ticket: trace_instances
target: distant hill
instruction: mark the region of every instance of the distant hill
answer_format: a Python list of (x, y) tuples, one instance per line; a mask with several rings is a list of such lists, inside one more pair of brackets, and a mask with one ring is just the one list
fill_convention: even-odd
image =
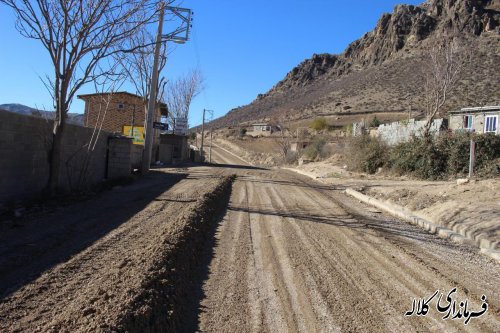
[(423, 110), (424, 70), (430, 45), (442, 39), (451, 30), (461, 36), (472, 55), (472, 59), (457, 87), (457, 93), (453, 94), (445, 106), (445, 111), (467, 106), (477, 106), (500, 102), (500, 0), (428, 0), (418, 6), (408, 5), (397, 5), (392, 13), (383, 14), (374, 29), (350, 44), (342, 54), (315, 54), (312, 58), (305, 60), (294, 68), (268, 92), (261, 94), (250, 104), (230, 111), (224, 116), (213, 121), (212, 125), (218, 127), (235, 125), (244, 122), (283, 118), (290, 120), (310, 119), (319, 116), (337, 116), (345, 114), (363, 114), (373, 112), (401, 112), (408, 109)]
[[(26, 115), (41, 117), (48, 119), (54, 119), (54, 112), (48, 111), (40, 110), (33, 108), (20, 104), (12, 103), (14, 104), (1, 104), (0, 109), (7, 111), (16, 113)], [(68, 113), (68, 123), (76, 125), (83, 126), (84, 122), (84, 115), (75, 113)]]

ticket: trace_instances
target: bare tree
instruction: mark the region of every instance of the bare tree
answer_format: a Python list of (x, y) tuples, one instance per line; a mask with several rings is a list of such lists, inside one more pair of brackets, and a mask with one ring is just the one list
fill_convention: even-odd
[(428, 136), (434, 119), (440, 112), (442, 108), (456, 88), (457, 83), (460, 79), (469, 58), (467, 51), (456, 36), (451, 38), (447, 38), (437, 44), (432, 46), (432, 48), (429, 52), (429, 56), (427, 64), (424, 90), (425, 94), (425, 103), (426, 123), (424, 127), (424, 135)]
[(140, 47), (129, 45), (128, 41), (148, 23), (153, 21), (158, 8), (156, 1), (138, 0), (39, 0), (35, 1), (23, 0), (0, 0), (4, 4), (13, 9), (17, 17), (16, 27), (22, 36), (40, 41), (49, 54), (55, 72), (45, 76), (44, 83), (53, 98), (56, 113), (52, 133), (52, 142), (49, 159), (50, 171), (47, 189), (53, 194), (59, 185), (59, 177), (61, 165), (61, 146), (68, 110), (77, 91), (85, 84), (104, 76), (113, 76), (112, 64), (107, 64), (104, 60), (115, 54), (132, 51)]
[(293, 136), (290, 132), (290, 124), (288, 120), (282, 119), (273, 119), (269, 122), (279, 130), (275, 137), (275, 141), (279, 148), (279, 155), (286, 164), (290, 155), (293, 138)]
[(189, 114), (189, 109), (192, 101), (203, 89), (203, 77), (200, 71), (196, 69), (189, 72), (185, 75), (180, 77), (174, 81), (167, 83), (167, 86), (164, 99), (168, 107), (170, 115), (174, 118), (188, 118)]
[[(116, 54), (115, 57), (116, 61), (121, 65), (127, 76), (129, 81), (133, 84), (137, 93), (147, 101), (149, 97), (154, 58), (155, 37), (149, 31), (144, 29), (134, 36), (130, 38), (130, 45), (137, 49), (133, 52)], [(166, 64), (167, 58), (167, 48), (166, 43), (163, 43), (160, 53), (160, 58), (158, 70), (161, 73)], [(158, 100), (164, 93), (164, 89), (166, 82), (163, 76), (158, 83)]]

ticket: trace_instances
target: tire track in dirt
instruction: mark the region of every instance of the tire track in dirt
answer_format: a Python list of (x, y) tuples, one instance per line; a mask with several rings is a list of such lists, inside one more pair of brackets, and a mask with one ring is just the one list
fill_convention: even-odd
[[(248, 292), (259, 297), (245, 298), (251, 308), (262, 309), (264, 318), (261, 326), (231, 326), (232, 317), (227, 317), (222, 330), (216, 325), (211, 325), (203, 318), (218, 315), (208, 310), (200, 316), (200, 330), (207, 332), (230, 331), (255, 332), (333, 332), (337, 331), (366, 332), (416, 332), (423, 331), (442, 332), (493, 332), (500, 331), (498, 307), (498, 287), (500, 280), (498, 266), (474, 252), (469, 247), (450, 243), (396, 219), (363, 211), (364, 206), (322, 186), (303, 181), (298, 177), (275, 171), (241, 170), (238, 182), (245, 182), (248, 188), (247, 203), (239, 196), (227, 216), (231, 217), (233, 211), (248, 212), (252, 237), (245, 240), (252, 243), (253, 251), (247, 254), (254, 257), (255, 265), (247, 264), (242, 268), (238, 260), (235, 265), (219, 266), (218, 270), (247, 269), (247, 276), (253, 276), (251, 271), (255, 266), (255, 281), (247, 280)], [(468, 298), (470, 308), (480, 309), (480, 295), (487, 294), (491, 306), (488, 313), (464, 326), (463, 320), (443, 320), (434, 307), (426, 317), (405, 317), (403, 313), (410, 309), (412, 298), (430, 297), (436, 289), (446, 293), (454, 287), (458, 288), (460, 298)], [(207, 299), (223, 292), (220, 284), (210, 276), (207, 281), (205, 293)], [(237, 240), (221, 234), (220, 243), (230, 243), (233, 248), (249, 246)], [(223, 223), (248, 223), (242, 216), (235, 220), (225, 219)], [(224, 163), (237, 162), (220, 152), (216, 153), (224, 157)], [(485, 282), (483, 276), (489, 276)]]
[[(396, 317), (390, 314), (401, 314), (403, 310), (393, 307), (401, 299), (395, 299), (384, 293), (389, 288), (376, 288), (377, 284), (375, 279), (377, 272), (391, 272), (391, 275), (385, 274), (384, 279), (394, 283), (394, 269), (384, 262), (376, 261), (378, 267), (375, 273), (366, 268), (373, 266), (373, 260), (378, 257), (372, 253), (368, 254), (365, 248), (358, 246), (362, 242), (352, 241), (356, 235), (346, 235), (346, 227), (328, 227), (334, 231), (322, 228), (321, 232), (316, 231), (310, 221), (292, 221), (295, 231), (305, 243), (311, 248), (310, 253), (312, 258), (319, 257), (319, 261), (314, 264), (318, 267), (326, 266), (329, 270), (315, 275), (318, 277), (329, 278), (333, 272), (337, 272), (339, 279), (348, 282), (342, 285), (342, 289), (336, 289), (336, 300), (332, 306), (342, 300), (349, 304), (350, 294), (356, 294), (356, 298), (365, 300), (361, 305), (355, 302), (345, 307), (343, 313), (344, 322), (350, 322), (345, 317), (355, 315), (350, 321), (356, 322), (355, 313), (349, 313), (349, 309), (355, 309), (359, 313), (373, 313), (374, 308), (384, 309), (384, 314), (388, 318), (382, 322), (375, 322), (368, 320), (363, 323), (357, 322), (357, 328), (363, 330), (376, 329), (382, 331), (389, 331), (393, 327), (399, 326), (409, 331), (411, 329), (403, 322), (396, 322)], [(402, 290), (397, 294), (404, 294), (409, 289)], [(363, 267), (356, 270), (353, 266)], [(344, 326), (344, 330), (353, 328)], [(324, 237), (325, 233), (332, 238)], [(386, 304), (382, 304), (381, 300), (385, 300)], [(378, 281), (383, 280), (378, 277)]]
[[(462, 284), (456, 284), (453, 279), (444, 278), (438, 271), (419, 262), (415, 263), (417, 267), (406, 266), (402, 263), (412, 261), (412, 257), (403, 254), (404, 259), (396, 263), (387, 259), (398, 253), (391, 242), (380, 241), (374, 242), (374, 238), (378, 237), (381, 232), (377, 230), (369, 233), (362, 232), (361, 238), (352, 233), (358, 228), (349, 228), (341, 227), (337, 235), (344, 235), (345, 240), (353, 242), (348, 246), (355, 245), (359, 250), (351, 249), (345, 252), (347, 257), (352, 258), (348, 261), (356, 262), (363, 261), (358, 266), (366, 268), (366, 275), (377, 276), (382, 290), (400, 289), (396, 295), (410, 295), (414, 296), (431, 294), (438, 289), (449, 291), (456, 286), (460, 289)], [(433, 328), (440, 327), (442, 329), (458, 331), (463, 328), (463, 323), (455, 321), (447, 323), (437, 317), (426, 317), (426, 320), (434, 321)], [(326, 212), (332, 204), (328, 197), (322, 196), (318, 191), (312, 191), (307, 197), (313, 202), (319, 203)], [(326, 238), (317, 231), (315, 236), (316, 228), (312, 228), (306, 233), (313, 239), (323, 243), (326, 249), (332, 246), (331, 242), (325, 243)], [(496, 331), (493, 327), (480, 322), (466, 328), (474, 327), (480, 331)], [(405, 304), (404, 300), (395, 297), (392, 302)], [(479, 297), (475, 298), (475, 306), (480, 308)], [(363, 281), (366, 276), (360, 275), (355, 280)], [(394, 308), (391, 313), (401, 313), (407, 309), (400, 309), (394, 312)], [(426, 252), (425, 247), (416, 249), (420, 252)], [(348, 244), (345, 242), (339, 242), (336, 244)], [(344, 256), (335, 256), (339, 259)], [(415, 229), (420, 234), (421, 230)], [(370, 283), (368, 279), (365, 284)], [(333, 240), (335, 235), (331, 235)], [(352, 254), (356, 254), (355, 258)]]
[[(498, 265), (478, 254), (473, 247), (455, 244), (434, 235), (429, 234), (414, 226), (397, 220), (389, 218), (378, 221), (382, 225), (395, 225), (399, 226), (388, 230), (404, 230), (406, 233), (386, 233), (384, 228), (375, 228), (373, 235), (383, 240), (378, 247), (387, 248), (387, 256), (381, 256), (385, 258), (392, 257), (397, 260), (397, 270), (391, 270), (401, 275), (408, 272), (406, 281), (414, 283), (417, 278), (421, 281), (426, 281), (426, 290), (429, 295), (438, 289), (446, 292), (456, 287), (467, 296), (478, 309), (481, 304), (480, 299), (487, 289), (495, 325), (491, 326), (482, 321), (474, 323), (480, 331), (496, 331), (499, 324), (499, 295), (498, 284), (500, 280)], [(333, 198), (322, 191), (317, 191), (313, 194), (319, 202), (323, 201), (323, 206), (329, 206), (331, 198), (338, 202), (339, 197)], [(488, 268), (487, 275), (491, 277), (486, 281), (482, 280), (477, 276), (476, 267), (483, 267)], [(465, 264), (464, 258), (471, 258), (471, 264), (464, 269), (459, 268)], [(413, 292), (411, 297), (418, 297), (419, 293)], [(437, 326), (444, 324), (440, 317)], [(453, 322), (458, 329), (464, 327)], [(358, 219), (364, 220), (360, 215), (355, 213)]]

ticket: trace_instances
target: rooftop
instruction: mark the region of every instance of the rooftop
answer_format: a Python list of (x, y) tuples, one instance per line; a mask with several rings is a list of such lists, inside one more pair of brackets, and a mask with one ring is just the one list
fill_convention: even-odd
[(86, 97), (90, 97), (102, 95), (111, 95), (109, 94), (116, 95), (126, 95), (142, 99), (142, 97), (138, 95), (130, 93), (125, 91), (120, 91), (122, 92), (117, 92), (109, 93), (111, 92), (105, 93), (98, 93), (86, 94), (78, 95), (77, 98), (81, 99), (85, 99)]
[(500, 111), (500, 105), (496, 106), (492, 106), (474, 107), (469, 107), (458, 110), (451, 111), (451, 113), (455, 114), (460, 113), (470, 113), (481, 112), (496, 111)]

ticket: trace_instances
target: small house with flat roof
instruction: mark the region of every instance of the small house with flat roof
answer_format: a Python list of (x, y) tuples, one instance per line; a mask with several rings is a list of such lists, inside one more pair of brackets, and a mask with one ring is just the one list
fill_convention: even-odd
[(449, 121), (449, 128), (454, 131), (468, 131), (481, 134), (488, 133), (500, 134), (499, 126), (500, 110), (500, 106), (484, 106), (482, 107), (470, 107), (450, 112)]

